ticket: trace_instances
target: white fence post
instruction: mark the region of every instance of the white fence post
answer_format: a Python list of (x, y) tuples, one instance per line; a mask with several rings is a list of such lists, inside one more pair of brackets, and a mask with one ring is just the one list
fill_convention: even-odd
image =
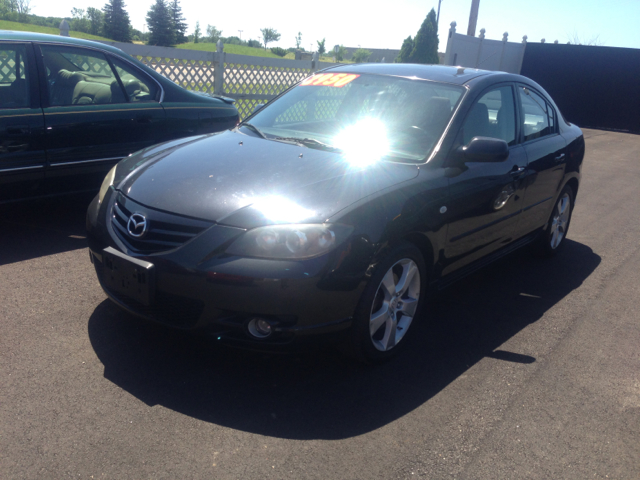
[(486, 31), (483, 27), (480, 31), (479, 40), (478, 52), (476, 61), (475, 68), (478, 68), (480, 64), (482, 49), (483, 45), (483, 41), (485, 37), (485, 33)]
[(445, 52), (445, 56), (444, 65), (454, 65), (455, 59), (451, 58), (451, 51), (453, 43), (452, 37), (456, 30), (456, 25), (457, 25), (455, 21), (451, 22), (448, 37), (447, 44)]
[(502, 48), (501, 56), (499, 66), (499, 70), (502, 70), (503, 61), (504, 57), (504, 52), (507, 46), (508, 38), (508, 32), (504, 32), (502, 42), (503, 43)]
[(214, 94), (223, 95), (224, 93), (224, 62), (225, 58), (224, 49), (224, 45), (222, 41), (218, 39), (217, 46), (217, 63), (214, 69)]
[(69, 23), (65, 20), (67, 19), (63, 19), (59, 25), (60, 35), (63, 36), (69, 37), (69, 32), (70, 28)]

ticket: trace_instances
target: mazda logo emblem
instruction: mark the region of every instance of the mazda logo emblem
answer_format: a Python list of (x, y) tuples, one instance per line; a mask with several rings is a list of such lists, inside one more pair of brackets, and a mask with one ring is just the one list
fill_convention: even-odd
[(138, 238), (142, 237), (147, 232), (148, 228), (148, 223), (146, 218), (143, 214), (139, 213), (133, 213), (129, 219), (127, 224), (127, 228), (129, 235), (133, 237)]

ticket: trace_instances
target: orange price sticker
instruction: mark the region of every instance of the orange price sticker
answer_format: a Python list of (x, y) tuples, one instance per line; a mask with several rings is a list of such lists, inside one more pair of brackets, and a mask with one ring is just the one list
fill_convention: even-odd
[(326, 73), (324, 74), (317, 74), (310, 77), (301, 82), (300, 86), (328, 86), (340, 88), (356, 79), (360, 76), (356, 74), (338, 73), (339, 74), (331, 73)]

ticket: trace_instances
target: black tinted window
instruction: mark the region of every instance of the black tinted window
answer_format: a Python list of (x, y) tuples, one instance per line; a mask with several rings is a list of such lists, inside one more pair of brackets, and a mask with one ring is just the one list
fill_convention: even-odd
[(519, 88), (523, 111), (522, 125), (524, 134), (524, 141), (535, 139), (555, 132), (555, 118), (553, 110), (541, 96), (527, 88)]
[(29, 87), (29, 72), (27, 71), (26, 52), (26, 47), (22, 45), (10, 45), (2, 44), (0, 47), (0, 109), (9, 108), (26, 108), (30, 106)]
[(511, 86), (503, 86), (490, 91), (484, 94), (473, 106), (468, 114), (463, 126), (462, 135), (463, 144), (467, 145), (474, 137), (478, 136), (495, 138), (503, 140), (509, 145), (514, 145), (516, 142), (516, 135), (515, 108), (513, 92)]

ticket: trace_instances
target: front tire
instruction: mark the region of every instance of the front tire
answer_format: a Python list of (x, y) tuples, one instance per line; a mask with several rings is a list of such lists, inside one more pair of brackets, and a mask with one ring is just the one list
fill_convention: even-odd
[(413, 244), (403, 242), (392, 248), (378, 263), (357, 307), (352, 328), (350, 351), (359, 360), (365, 363), (377, 363), (385, 361), (396, 355), (407, 344), (407, 335), (414, 320), (420, 311), (424, 295), (426, 280), (426, 273), (422, 254)]

